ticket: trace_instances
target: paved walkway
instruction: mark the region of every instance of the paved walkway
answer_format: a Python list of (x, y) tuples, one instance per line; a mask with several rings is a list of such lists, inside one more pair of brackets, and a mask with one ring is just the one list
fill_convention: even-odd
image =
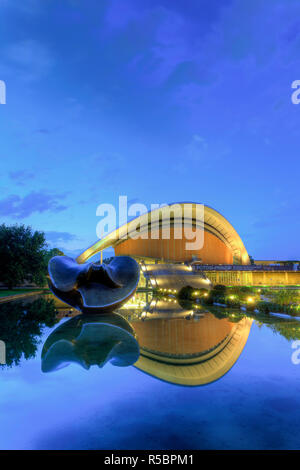
[(18, 300), (32, 296), (43, 293), (43, 290), (35, 290), (37, 291), (32, 291), (25, 293), (24, 292), (20, 294), (11, 295), (3, 297), (0, 297), (0, 304), (1, 304), (13, 301)]

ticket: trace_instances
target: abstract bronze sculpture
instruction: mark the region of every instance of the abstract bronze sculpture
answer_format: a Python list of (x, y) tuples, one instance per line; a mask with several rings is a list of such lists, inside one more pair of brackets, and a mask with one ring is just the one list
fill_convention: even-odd
[(139, 280), (140, 272), (138, 263), (132, 258), (127, 256), (116, 257), (108, 264), (99, 264), (93, 263), (79, 264), (72, 258), (65, 256), (55, 256), (49, 262), (48, 267), (49, 277), (49, 286), (54, 295), (68, 304), (84, 313), (97, 313), (110, 311), (119, 307), (129, 299), (134, 293), (137, 287)]
[(42, 354), (42, 372), (51, 372), (62, 368), (72, 363), (77, 363), (87, 370), (93, 365), (97, 365), (101, 368), (108, 362), (119, 367), (125, 367), (133, 364), (139, 359), (139, 346), (135, 337), (135, 333), (132, 327), (124, 318), (117, 314), (97, 315), (81, 315), (79, 314), (61, 325), (52, 332), (47, 339), (43, 347)]

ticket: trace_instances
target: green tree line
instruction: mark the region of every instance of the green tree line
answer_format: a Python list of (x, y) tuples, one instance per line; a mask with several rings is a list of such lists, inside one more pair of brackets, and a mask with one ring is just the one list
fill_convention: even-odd
[(46, 279), (48, 262), (51, 257), (64, 254), (56, 248), (48, 249), (48, 247), (44, 233), (40, 231), (33, 231), (32, 228), (22, 225), (16, 225), (8, 226), (3, 223), (0, 227), (0, 283), (3, 283), (9, 290), (26, 282), (32, 283), (38, 286), (44, 286), (46, 283)]

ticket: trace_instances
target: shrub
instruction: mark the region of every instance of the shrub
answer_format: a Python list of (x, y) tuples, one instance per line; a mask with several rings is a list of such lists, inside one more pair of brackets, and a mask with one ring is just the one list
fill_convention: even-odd
[(226, 303), (229, 307), (236, 308), (240, 308), (241, 304), (242, 303), (238, 300), (240, 299), (231, 299), (227, 297), (226, 299)]
[(219, 295), (224, 296), (226, 295), (227, 287), (223, 285), (215, 285), (211, 291), (211, 293), (213, 296), (217, 296)]
[(257, 307), (260, 313), (267, 314), (269, 314), (271, 310), (270, 309), (270, 305), (269, 303), (264, 301), (260, 301), (257, 305)]
[(209, 296), (201, 298), (201, 303), (205, 305), (212, 305), (214, 301), (211, 295), (209, 295)]
[(246, 303), (246, 310), (249, 311), (253, 311), (257, 308), (256, 304), (252, 303), (248, 303), (247, 305)]
[(214, 302), (222, 304), (226, 304), (226, 300), (225, 296), (221, 295), (217, 295), (217, 296), (212, 297), (213, 301)]
[(178, 294), (178, 298), (184, 300), (194, 300), (193, 293), (195, 290), (193, 287), (189, 286), (185, 286), (180, 290)]

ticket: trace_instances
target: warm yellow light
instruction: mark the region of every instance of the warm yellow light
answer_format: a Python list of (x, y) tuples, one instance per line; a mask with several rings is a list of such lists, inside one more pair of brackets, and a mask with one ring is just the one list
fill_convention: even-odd
[(255, 300), (251, 297), (248, 297), (247, 300), (250, 304), (251, 303)]
[(236, 297), (234, 295), (230, 295), (229, 297), (230, 299), (234, 299)]
[(204, 293), (204, 296), (207, 297), (208, 295), (208, 293)]

